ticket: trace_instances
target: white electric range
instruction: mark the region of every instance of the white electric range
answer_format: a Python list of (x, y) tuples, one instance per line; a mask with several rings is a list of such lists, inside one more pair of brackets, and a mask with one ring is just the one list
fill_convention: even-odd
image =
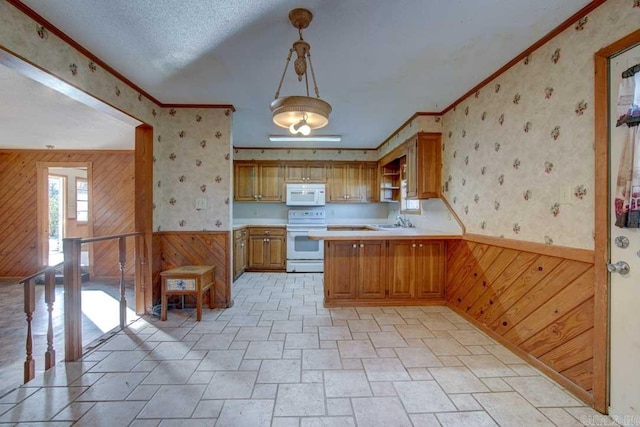
[(291, 209), (288, 213), (287, 234), (287, 255), (286, 272), (323, 272), (324, 262), (324, 242), (319, 240), (309, 240), (308, 235), (309, 230), (318, 231), (327, 231), (325, 212), (325, 208), (317, 208), (315, 209)]

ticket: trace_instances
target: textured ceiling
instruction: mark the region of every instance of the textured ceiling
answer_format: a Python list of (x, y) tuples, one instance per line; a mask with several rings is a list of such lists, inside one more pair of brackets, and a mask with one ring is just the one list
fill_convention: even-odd
[[(233, 104), (238, 109), (234, 117), (233, 133), (235, 146), (270, 146), (268, 134), (282, 134), (283, 130), (272, 124), (269, 109), (289, 48), (298, 35), (287, 19), (289, 9), (308, 6), (315, 18), (303, 35), (311, 45), (312, 58), (321, 96), (334, 107), (329, 126), (317, 133), (343, 135), (342, 147), (374, 148), (416, 111), (440, 111), (587, 4), (589, 0), (367, 0), (191, 0), (187, 2), (180, 0), (22, 0), (29, 6), (79, 43), (163, 103)], [(301, 94), (303, 89), (289, 68), (282, 95)]]
[(46, 145), (52, 145), (57, 149), (84, 150), (96, 150), (111, 149), (130, 150), (134, 149), (135, 126), (123, 122), (111, 116), (87, 106), (22, 75), (0, 64), (0, 148), (11, 149), (47, 149)]

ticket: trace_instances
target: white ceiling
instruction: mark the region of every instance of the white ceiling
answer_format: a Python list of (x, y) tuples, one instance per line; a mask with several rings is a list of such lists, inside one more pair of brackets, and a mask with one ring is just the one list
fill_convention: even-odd
[[(233, 104), (236, 108), (233, 130), (235, 146), (270, 146), (268, 134), (282, 134), (284, 130), (272, 124), (269, 110), (291, 43), (297, 39), (297, 32), (287, 20), (289, 9), (307, 6), (314, 14), (314, 20), (304, 34), (311, 47), (313, 62), (321, 96), (334, 107), (329, 126), (316, 133), (343, 135), (341, 147), (374, 148), (416, 111), (440, 111), (587, 4), (588, 0), (262, 0), (109, 0), (22, 0), (29, 6), (79, 43), (163, 103)], [(283, 95), (301, 94), (303, 90), (290, 67), (283, 88)]]
[(104, 113), (87, 106), (16, 72), (0, 64), (0, 148), (11, 149), (46, 149), (48, 144), (58, 149), (81, 150), (130, 150), (134, 149), (135, 127)]

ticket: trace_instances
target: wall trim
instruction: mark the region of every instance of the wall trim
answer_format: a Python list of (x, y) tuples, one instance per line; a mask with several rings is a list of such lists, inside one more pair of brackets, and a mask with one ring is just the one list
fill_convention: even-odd
[[(18, 149), (0, 148), (0, 153), (27, 153), (25, 152), (34, 153), (49, 153), (54, 152), (58, 154), (89, 154), (120, 155), (127, 154), (134, 155), (136, 150), (71, 150), (65, 149), (61, 150), (57, 149), (48, 150), (44, 149)], [(77, 163), (82, 163), (80, 162), (74, 162)]]
[(69, 36), (50, 22), (19, 0), (5, 0), (10, 4), (37, 23), (41, 25), (53, 34), (108, 72), (128, 86), (138, 92), (158, 106), (162, 108), (228, 108), (235, 112), (235, 106), (228, 104), (164, 104), (127, 78)]
[(459, 315), (479, 329), (485, 334), (505, 347), (552, 379), (560, 384), (581, 400), (590, 405), (594, 404), (592, 395), (575, 384), (537, 359), (485, 326), (463, 311), (447, 302), (447, 307)]
[(550, 245), (534, 242), (517, 240), (470, 233), (462, 235), (463, 240), (511, 249), (539, 254), (593, 264), (594, 262), (594, 251), (592, 250)]
[(447, 207), (462, 230), (462, 235), (465, 236), (466, 234), (466, 227), (448, 201), (446, 197), (445, 197), (442, 193), (440, 198)]

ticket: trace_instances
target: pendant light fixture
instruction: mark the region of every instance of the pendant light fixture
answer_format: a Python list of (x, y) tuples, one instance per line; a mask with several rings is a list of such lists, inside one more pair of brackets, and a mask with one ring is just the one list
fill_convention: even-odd
[[(298, 8), (290, 11), (289, 19), (294, 27), (298, 29), (300, 39), (294, 42), (288, 54), (284, 70), (274, 100), (270, 105), (270, 109), (273, 115), (273, 122), (280, 127), (287, 128), (293, 134), (309, 135), (311, 130), (321, 128), (327, 125), (329, 120), (329, 115), (332, 109), (328, 103), (320, 98), (310, 55), (310, 45), (302, 38), (302, 30), (307, 28), (313, 17), (312, 13), (306, 9)], [(294, 52), (298, 55), (294, 62), (294, 68), (300, 82), (304, 79), (306, 90), (306, 96), (293, 96), (279, 97), (282, 85), (289, 63)], [(309, 96), (309, 82), (307, 70), (307, 61), (311, 71), (311, 75), (316, 97)]]

